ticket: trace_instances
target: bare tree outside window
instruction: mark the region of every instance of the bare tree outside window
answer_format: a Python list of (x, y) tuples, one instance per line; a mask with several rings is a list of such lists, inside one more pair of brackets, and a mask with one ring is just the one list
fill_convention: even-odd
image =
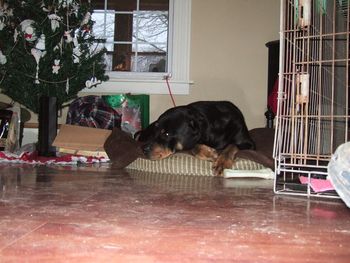
[[(93, 19), (95, 21), (94, 32), (95, 36), (105, 38), (106, 42), (105, 46), (108, 52), (106, 58), (107, 69), (113, 71), (138, 72), (167, 72), (168, 40), (169, 16), (169, 0), (161, 0), (155, 1), (159, 6), (158, 11), (156, 4), (151, 1), (142, 1), (140, 9), (140, 0), (135, 0), (135, 4), (132, 0), (129, 5), (125, 2), (119, 6), (114, 10), (98, 9), (94, 10)], [(120, 9), (125, 7), (125, 11)]]
[(134, 18), (133, 33), (133, 45), (132, 50), (135, 55), (132, 57), (134, 64), (136, 59), (138, 64), (133, 68), (137, 68), (137, 71), (146, 72), (165, 72), (167, 47), (168, 21), (168, 12), (160, 12), (142, 11), (137, 13)]

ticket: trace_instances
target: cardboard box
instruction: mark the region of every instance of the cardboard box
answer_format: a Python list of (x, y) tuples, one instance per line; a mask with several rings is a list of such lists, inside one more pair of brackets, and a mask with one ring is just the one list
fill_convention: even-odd
[(54, 141), (53, 146), (57, 147), (59, 152), (89, 156), (104, 157), (108, 158), (108, 157), (104, 149), (104, 144), (107, 138), (111, 135), (112, 131), (111, 130), (94, 128), (72, 125), (63, 124), (60, 128), (59, 132)]

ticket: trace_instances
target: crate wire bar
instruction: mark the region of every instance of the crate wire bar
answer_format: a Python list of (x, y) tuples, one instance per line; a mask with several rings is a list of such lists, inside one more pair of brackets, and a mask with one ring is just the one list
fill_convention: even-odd
[(278, 104), (275, 133), (274, 156), (276, 165), (274, 191), (279, 194), (287, 194), (309, 196), (317, 196), (339, 198), (335, 191), (316, 193), (311, 190), (310, 186), (302, 187), (298, 180), (299, 176), (307, 174), (310, 183), (311, 178), (325, 179), (327, 175), (327, 166), (333, 153), (339, 145), (349, 140), (349, 44), (349, 0), (281, 0), (280, 35), (280, 52)]

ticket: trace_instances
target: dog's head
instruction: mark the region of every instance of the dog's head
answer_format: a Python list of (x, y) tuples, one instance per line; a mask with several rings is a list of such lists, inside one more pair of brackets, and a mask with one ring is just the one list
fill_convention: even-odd
[(138, 141), (144, 142), (142, 149), (146, 157), (153, 160), (157, 160), (165, 158), (178, 151), (192, 149), (197, 144), (201, 137), (198, 123), (192, 111), (184, 107), (180, 106), (168, 110), (160, 116), (158, 120), (154, 122), (135, 136)]

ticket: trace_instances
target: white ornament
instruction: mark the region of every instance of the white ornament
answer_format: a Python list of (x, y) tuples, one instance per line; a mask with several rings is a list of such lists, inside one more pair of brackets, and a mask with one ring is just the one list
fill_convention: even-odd
[(72, 3), (71, 8), (72, 6), (72, 11), (71, 9), (72, 14), (73, 14), (77, 17), (78, 16), (78, 12), (80, 8), (79, 4), (77, 3)]
[(59, 50), (61, 55), (62, 55), (62, 48), (63, 42), (63, 38), (61, 38), (61, 41), (55, 46), (53, 50), (55, 51)]
[(41, 7), (44, 12), (50, 12), (52, 8), (50, 6), (49, 8), (45, 6), (45, 4), (43, 0), (41, 6)]
[(4, 2), (2, 6), (0, 6), (0, 15), (4, 15), (2, 14), (6, 13), (6, 11), (8, 8), (8, 3), (5, 2), (5, 4)]
[(79, 63), (80, 61), (81, 52), (80, 50), (80, 46), (78, 46), (74, 48), (73, 51), (73, 63)]
[(57, 30), (56, 29), (60, 27), (61, 16), (60, 18), (59, 16), (55, 14), (51, 14), (49, 15), (48, 16), (49, 20), (50, 18), (51, 24), (51, 28), (53, 32)]
[(42, 10), (45, 12), (50, 12), (50, 10), (46, 7), (43, 5), (42, 6)]
[(42, 58), (43, 53), (42, 51), (34, 48), (32, 48), (31, 51), (31, 53), (34, 57), (36, 61), (37, 65), (36, 70), (35, 83), (38, 84), (40, 83), (38, 76), (39, 68), (39, 64), (41, 56)]
[(7, 16), (9, 17), (13, 16), (13, 9), (7, 9)]
[(5, 24), (1, 18), (0, 21), (0, 31), (4, 29), (3, 28), (5, 27)]
[(4, 56), (1, 50), (0, 51), (0, 64), (3, 65), (7, 63), (7, 59), (5, 55)]
[(37, 64), (38, 64), (42, 55), (42, 51), (34, 48), (31, 49), (31, 54), (33, 55), (35, 59)]
[(85, 84), (86, 88), (91, 88), (95, 86), (97, 86), (97, 85), (102, 83), (99, 79), (98, 81), (96, 77), (92, 77), (91, 79), (86, 81)]
[(36, 40), (37, 38), (34, 27), (33, 28), (34, 21), (29, 19), (25, 19), (27, 20), (24, 20), (20, 23), (21, 29), (24, 35), (24, 37), (27, 41), (32, 42)]
[(70, 5), (72, 5), (73, 0), (58, 0), (59, 5), (60, 5), (64, 8), (65, 8)]
[(75, 36), (73, 39), (73, 43), (75, 47), (78, 47), (79, 43), (78, 44), (78, 40)]
[(70, 93), (69, 92), (69, 78), (67, 78), (66, 87), (66, 94)]
[(55, 59), (54, 61), (54, 65), (52, 67), (52, 73), (54, 74), (58, 74), (59, 69), (62, 67), (59, 65), (60, 61), (59, 59)]
[(13, 38), (14, 36), (14, 42), (17, 42), (18, 34), (19, 34), (17, 30), (18, 29), (15, 29), (14, 34)]
[(64, 32), (64, 37), (66, 38), (65, 42), (66, 40), (66, 43), (70, 43), (74, 40), (73, 39), (71, 35), (71, 30), (67, 31)]
[[(0, 2), (0, 16), (5, 16), (9, 17), (13, 16), (13, 9), (9, 8), (11, 9), (7, 8), (9, 7), (7, 3), (4, 3), (1, 7), (1, 0)], [(4, 2), (3, 0), (2, 2)]]
[(82, 20), (80, 25), (82, 26), (88, 24), (89, 20), (90, 22), (91, 17), (91, 13), (89, 12), (87, 12), (84, 17), (83, 20)]
[(46, 38), (44, 34), (41, 34), (41, 35), (37, 42), (35, 46), (35, 48), (40, 50), (44, 50), (46, 49), (45, 46), (45, 40)]

